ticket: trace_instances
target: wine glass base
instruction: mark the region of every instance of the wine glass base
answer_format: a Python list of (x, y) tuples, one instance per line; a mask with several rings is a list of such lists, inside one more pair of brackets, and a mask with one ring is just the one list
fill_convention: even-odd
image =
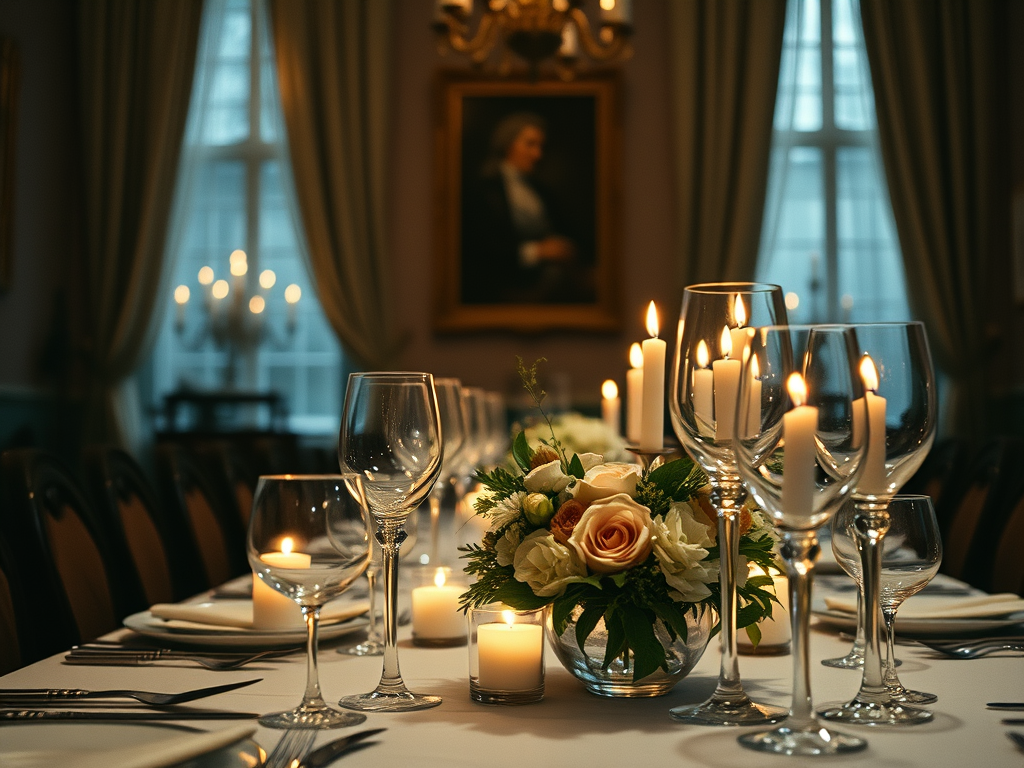
[(869, 726), (903, 726), (923, 724), (931, 721), (934, 716), (930, 711), (904, 705), (898, 702), (891, 701), (883, 703), (862, 701), (857, 698), (844, 704), (827, 705), (817, 710), (818, 715), (830, 721)]
[(858, 737), (830, 730), (822, 726), (812, 726), (805, 730), (795, 730), (785, 726), (781, 726), (773, 730), (747, 734), (738, 738), (739, 743), (743, 746), (754, 750), (779, 754), (811, 756), (822, 755), (831, 755), (858, 751), (866, 748), (867, 741)]
[(354, 646), (339, 648), (336, 652), (343, 654), (363, 657), (364, 656), (382, 656), (384, 651), (384, 645), (382, 642), (373, 640), (366, 640)]
[(722, 699), (714, 697), (700, 704), (673, 708), (669, 712), (671, 717), (680, 722), (697, 725), (719, 725), (724, 726), (773, 724), (788, 717), (788, 709), (754, 703), (745, 694), (740, 699)]
[(934, 694), (907, 689), (901, 685), (888, 687), (889, 696), (894, 701), (903, 704), (930, 704), (938, 701), (938, 696)]
[(852, 652), (843, 657), (824, 659), (820, 662), (823, 666), (842, 669), (863, 669), (864, 663), (864, 657), (863, 655)]
[(310, 707), (301, 705), (294, 710), (274, 713), (261, 716), (258, 720), (259, 724), (265, 727), (277, 729), (329, 729), (352, 726), (363, 723), (367, 719), (364, 715), (352, 712), (344, 712), (325, 705), (321, 707)]
[(339, 706), (349, 709), (367, 712), (393, 712), (414, 711), (436, 707), (442, 703), (442, 699), (438, 696), (419, 694), (407, 691), (393, 692), (387, 692), (376, 690), (369, 693), (344, 697), (339, 700)]

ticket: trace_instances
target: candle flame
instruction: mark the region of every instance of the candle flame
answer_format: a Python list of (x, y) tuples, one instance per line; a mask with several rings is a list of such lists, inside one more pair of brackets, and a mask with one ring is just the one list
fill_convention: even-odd
[(289, 537), (285, 537), (281, 543), (281, 550), (283, 554), (291, 554), (294, 546), (293, 538)]
[(629, 355), (629, 361), (632, 368), (639, 369), (643, 367), (643, 353), (640, 344), (635, 342), (630, 346)]
[(214, 272), (212, 268), (208, 266), (204, 266), (199, 270), (198, 277), (200, 284), (205, 285), (209, 285), (213, 283), (214, 279)]
[(710, 360), (710, 356), (706, 342), (702, 339), (698, 343), (696, 351), (696, 358), (699, 368), (705, 368), (708, 366)]
[(225, 298), (229, 292), (229, 285), (227, 281), (223, 279), (220, 279), (213, 283), (211, 291), (214, 298), (219, 299)]
[(178, 304), (183, 305), (189, 301), (190, 293), (188, 286), (184, 285), (178, 285), (174, 292), (174, 299)]
[(760, 375), (760, 368), (757, 355), (755, 354), (751, 357), (750, 366), (750, 371), (752, 379), (758, 379)]
[(651, 301), (648, 308), (646, 319), (646, 328), (649, 334), (653, 338), (658, 338), (659, 326), (657, 311), (654, 301)]
[(603, 382), (601, 389), (602, 397), (607, 400), (611, 400), (618, 397), (618, 388), (616, 382), (612, 380), (607, 380)]
[(444, 570), (443, 568), (438, 568), (435, 573), (434, 579), (434, 583), (436, 587), (443, 587), (446, 581)]
[(807, 401), (807, 388), (803, 377), (798, 373), (793, 372), (787, 379), (787, 388), (794, 407), (804, 406)]
[(737, 329), (746, 325), (747, 319), (747, 312), (741, 297), (740, 294), (735, 295), (733, 313)]
[(873, 392), (878, 390), (879, 383), (877, 370), (870, 356), (866, 352), (860, 365), (860, 372), (865, 388)]
[(727, 326), (723, 328), (723, 330), (721, 337), (721, 345), (723, 356), (727, 358), (731, 356), (732, 352), (732, 346), (731, 335), (728, 327)]
[(512, 626), (515, 622), (515, 615), (513, 611), (509, 610), (502, 611), (502, 616), (504, 620), (508, 626)]

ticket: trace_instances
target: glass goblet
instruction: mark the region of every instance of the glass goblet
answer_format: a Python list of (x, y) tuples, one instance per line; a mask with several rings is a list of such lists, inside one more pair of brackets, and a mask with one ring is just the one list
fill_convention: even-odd
[(868, 418), (861, 426), (869, 440), (864, 469), (852, 496), (856, 515), (854, 526), (863, 577), (862, 591), (865, 656), (861, 686), (854, 699), (844, 704), (826, 706), (817, 711), (827, 719), (866, 725), (913, 725), (930, 721), (933, 713), (895, 701), (886, 685), (882, 666), (880, 622), (880, 585), (883, 542), (890, 523), (887, 508), (890, 500), (923, 462), (934, 440), (937, 408), (934, 371), (924, 326), (918, 322), (849, 325), (856, 335), (858, 347), (863, 356), (860, 371), (865, 383)]
[(364, 711), (405, 711), (422, 709), (439, 705), (441, 697), (414, 693), (407, 689), (400, 672), (397, 647), (398, 565), (400, 548), (405, 537), (404, 522), (426, 497), (440, 474), (443, 454), (440, 422), (432, 375), (425, 373), (362, 373), (350, 374), (339, 441), (339, 460), (343, 470), (360, 476), (366, 505), (377, 526), (376, 537), (381, 546), (384, 581), (384, 647), (382, 676), (375, 691), (340, 699), (341, 706)]
[(430, 516), (430, 548), (427, 562), (439, 565), (441, 561), (439, 551), (440, 525), (440, 514), (444, 493), (448, 480), (454, 476), (460, 465), (466, 440), (466, 413), (461, 393), (462, 387), (458, 379), (450, 378), (438, 378), (434, 381), (437, 397), (444, 451), (441, 472), (429, 496)]
[[(938, 570), (942, 555), (941, 536), (930, 497), (915, 495), (897, 495), (890, 502), (888, 508), (890, 523), (883, 543), (880, 585), (880, 603), (887, 634), (887, 651), (884, 675), (885, 684), (892, 699), (900, 703), (925, 704), (937, 701), (937, 695), (906, 689), (897, 677), (894, 648), (896, 612), (905, 599), (921, 591), (934, 577)], [(863, 581), (859, 553), (857, 549), (854, 510), (846, 508), (834, 519), (835, 552), (840, 566), (861, 585)]]
[(810, 694), (809, 637), (810, 600), (815, 564), (820, 552), (816, 531), (840, 509), (852, 491), (865, 454), (866, 442), (854, 427), (866, 414), (863, 385), (857, 372), (858, 356), (852, 333), (838, 326), (782, 326), (760, 328), (750, 341), (749, 354), (740, 372), (734, 442), (740, 476), (758, 504), (769, 514), (782, 537), (781, 551), (789, 581), (794, 674), (792, 704), (787, 720), (772, 730), (745, 734), (738, 741), (750, 749), (789, 755), (828, 755), (866, 748), (865, 740), (827, 729), (815, 717)]
[(325, 603), (345, 591), (366, 569), (369, 558), (369, 529), (363, 508), (349, 494), (345, 483), (359, 484), (359, 477), (282, 475), (259, 477), (247, 537), (248, 559), (255, 574), (263, 581), (300, 605), (307, 629), (307, 683), (301, 704), (293, 710), (265, 715), (259, 719), (260, 724), (272, 728), (323, 729), (354, 725), (365, 721), (364, 715), (339, 711), (328, 706), (322, 697), (318, 676), (318, 630), (320, 610)]
[(368, 582), (369, 622), (365, 639), (356, 645), (337, 649), (338, 653), (357, 656), (379, 656), (383, 654), (383, 638), (377, 618), (377, 603), (376, 596), (378, 580), (382, 565), (382, 555), (380, 546), (376, 539), (376, 527), (369, 512), (365, 510), (371, 525), (371, 532), (370, 541), (372, 548), (372, 553), (365, 574)]
[(475, 514), (466, 504), (466, 495), (472, 484), (475, 471), (478, 465), (486, 460), (485, 454), (490, 431), (490, 420), (488, 416), (485, 390), (473, 387), (463, 387), (462, 392), (465, 415), (466, 439), (461, 462), (451, 478), (455, 500), (456, 520), (463, 523)]
[(673, 708), (670, 713), (675, 720), (699, 725), (738, 725), (770, 723), (785, 717), (786, 710), (752, 702), (744, 690), (739, 675), (736, 635), (737, 626), (736, 565), (738, 558), (739, 532), (738, 515), (741, 504), (741, 488), (733, 442), (733, 424), (736, 413), (736, 386), (744, 349), (749, 343), (752, 328), (787, 322), (780, 286), (754, 283), (717, 283), (688, 286), (684, 291), (668, 400), (673, 428), (684, 448), (708, 475), (712, 486), (711, 500), (717, 512), (720, 559), (722, 660), (717, 686), (711, 698), (698, 705)]

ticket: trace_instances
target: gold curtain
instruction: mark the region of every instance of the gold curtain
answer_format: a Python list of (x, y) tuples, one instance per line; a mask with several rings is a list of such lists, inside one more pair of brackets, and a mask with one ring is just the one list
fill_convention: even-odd
[(980, 437), (985, 425), (986, 365), (993, 352), (986, 345), (988, 271), (999, 246), (999, 227), (992, 224), (1008, 210), (1009, 186), (1006, 174), (1009, 146), (999, 140), (1009, 94), (999, 90), (1005, 79), (1005, 66), (1000, 58), (1006, 21), (1001, 0), (860, 0), (863, 25), (875, 96), (881, 148), (909, 286), (909, 299), (916, 315), (925, 321), (936, 360), (951, 378), (950, 422), (943, 429), (968, 438)]
[(118, 412), (118, 388), (133, 371), (144, 348), (164, 268), (164, 248), (194, 70), (203, 0), (91, 0), (78, 4), (85, 233), (83, 260), (89, 366), (85, 429), (87, 440), (121, 442), (123, 438)]
[(785, 17), (785, 0), (676, 0), (670, 4), (670, 23), (677, 201), (677, 247), (683, 284), (722, 280), (751, 280), (755, 270), (764, 208)]
[(385, 234), (386, 159), (390, 129), (391, 1), (376, 0), (271, 0), (271, 18), (282, 104), (297, 195), (314, 280), (325, 315), (346, 348), (368, 369), (387, 369), (398, 348), (391, 334), (391, 303)]

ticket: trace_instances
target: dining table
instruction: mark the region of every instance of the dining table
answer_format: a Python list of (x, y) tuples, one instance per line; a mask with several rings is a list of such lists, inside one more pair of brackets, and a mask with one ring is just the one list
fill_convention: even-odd
[[(386, 728), (374, 745), (342, 757), (337, 766), (415, 766), (419, 768), (565, 766), (707, 766), (715, 768), (771, 767), (813, 762), (816, 758), (798, 758), (748, 751), (736, 739), (753, 728), (691, 726), (672, 720), (669, 709), (706, 700), (715, 687), (720, 661), (719, 640), (713, 639), (696, 667), (668, 695), (652, 698), (604, 698), (589, 693), (562, 667), (548, 645), (545, 652), (545, 689), (542, 701), (518, 706), (480, 704), (470, 698), (467, 646), (423, 647), (413, 644), (410, 625), (399, 629), (400, 669), (411, 690), (440, 695), (444, 702), (436, 708), (404, 713), (368, 713), (365, 724), (351, 728), (317, 732), (316, 745), (364, 728)], [(994, 768), (1024, 765), (1024, 752), (1006, 736), (1014, 728), (999, 722), (1015, 714), (986, 708), (986, 702), (1024, 700), (1024, 658), (998, 654), (970, 660), (946, 658), (918, 643), (898, 644), (899, 676), (906, 686), (938, 694), (931, 723), (904, 728), (836, 727), (866, 738), (866, 751), (819, 759), (819, 764), (889, 768), (959, 766)], [(68, 665), (60, 653), (0, 677), (0, 688), (126, 688), (170, 692), (260, 678), (259, 682), (191, 704), (208, 709), (260, 713), (289, 709), (299, 703), (307, 669), (302, 648), (292, 654), (262, 659), (235, 670), (215, 671), (187, 662), (170, 660), (137, 666)], [(816, 705), (851, 699), (857, 693), (861, 672), (821, 666), (820, 659), (845, 655), (851, 642), (833, 622), (814, 621), (810, 635), (811, 691)], [(357, 633), (321, 643), (318, 676), (327, 701), (373, 689), (381, 672), (380, 656), (358, 657), (337, 652), (362, 637)], [(745, 689), (757, 701), (788, 707), (792, 690), (792, 655), (741, 655), (740, 668)], [(820, 578), (814, 590), (815, 604), (820, 608), (825, 594), (854, 594), (836, 577)], [(249, 722), (256, 730), (251, 740), (269, 753), (284, 733)], [(238, 721), (182, 722), (208, 731), (237, 726)], [(135, 633), (124, 628), (104, 637), (108, 641), (131, 641)], [(19, 724), (0, 725), (0, 743), (16, 728)], [(403, 565), (405, 583), (416, 566)], [(408, 606), (408, 589), (403, 589), (400, 605)], [(124, 704), (119, 711), (141, 709)]]

